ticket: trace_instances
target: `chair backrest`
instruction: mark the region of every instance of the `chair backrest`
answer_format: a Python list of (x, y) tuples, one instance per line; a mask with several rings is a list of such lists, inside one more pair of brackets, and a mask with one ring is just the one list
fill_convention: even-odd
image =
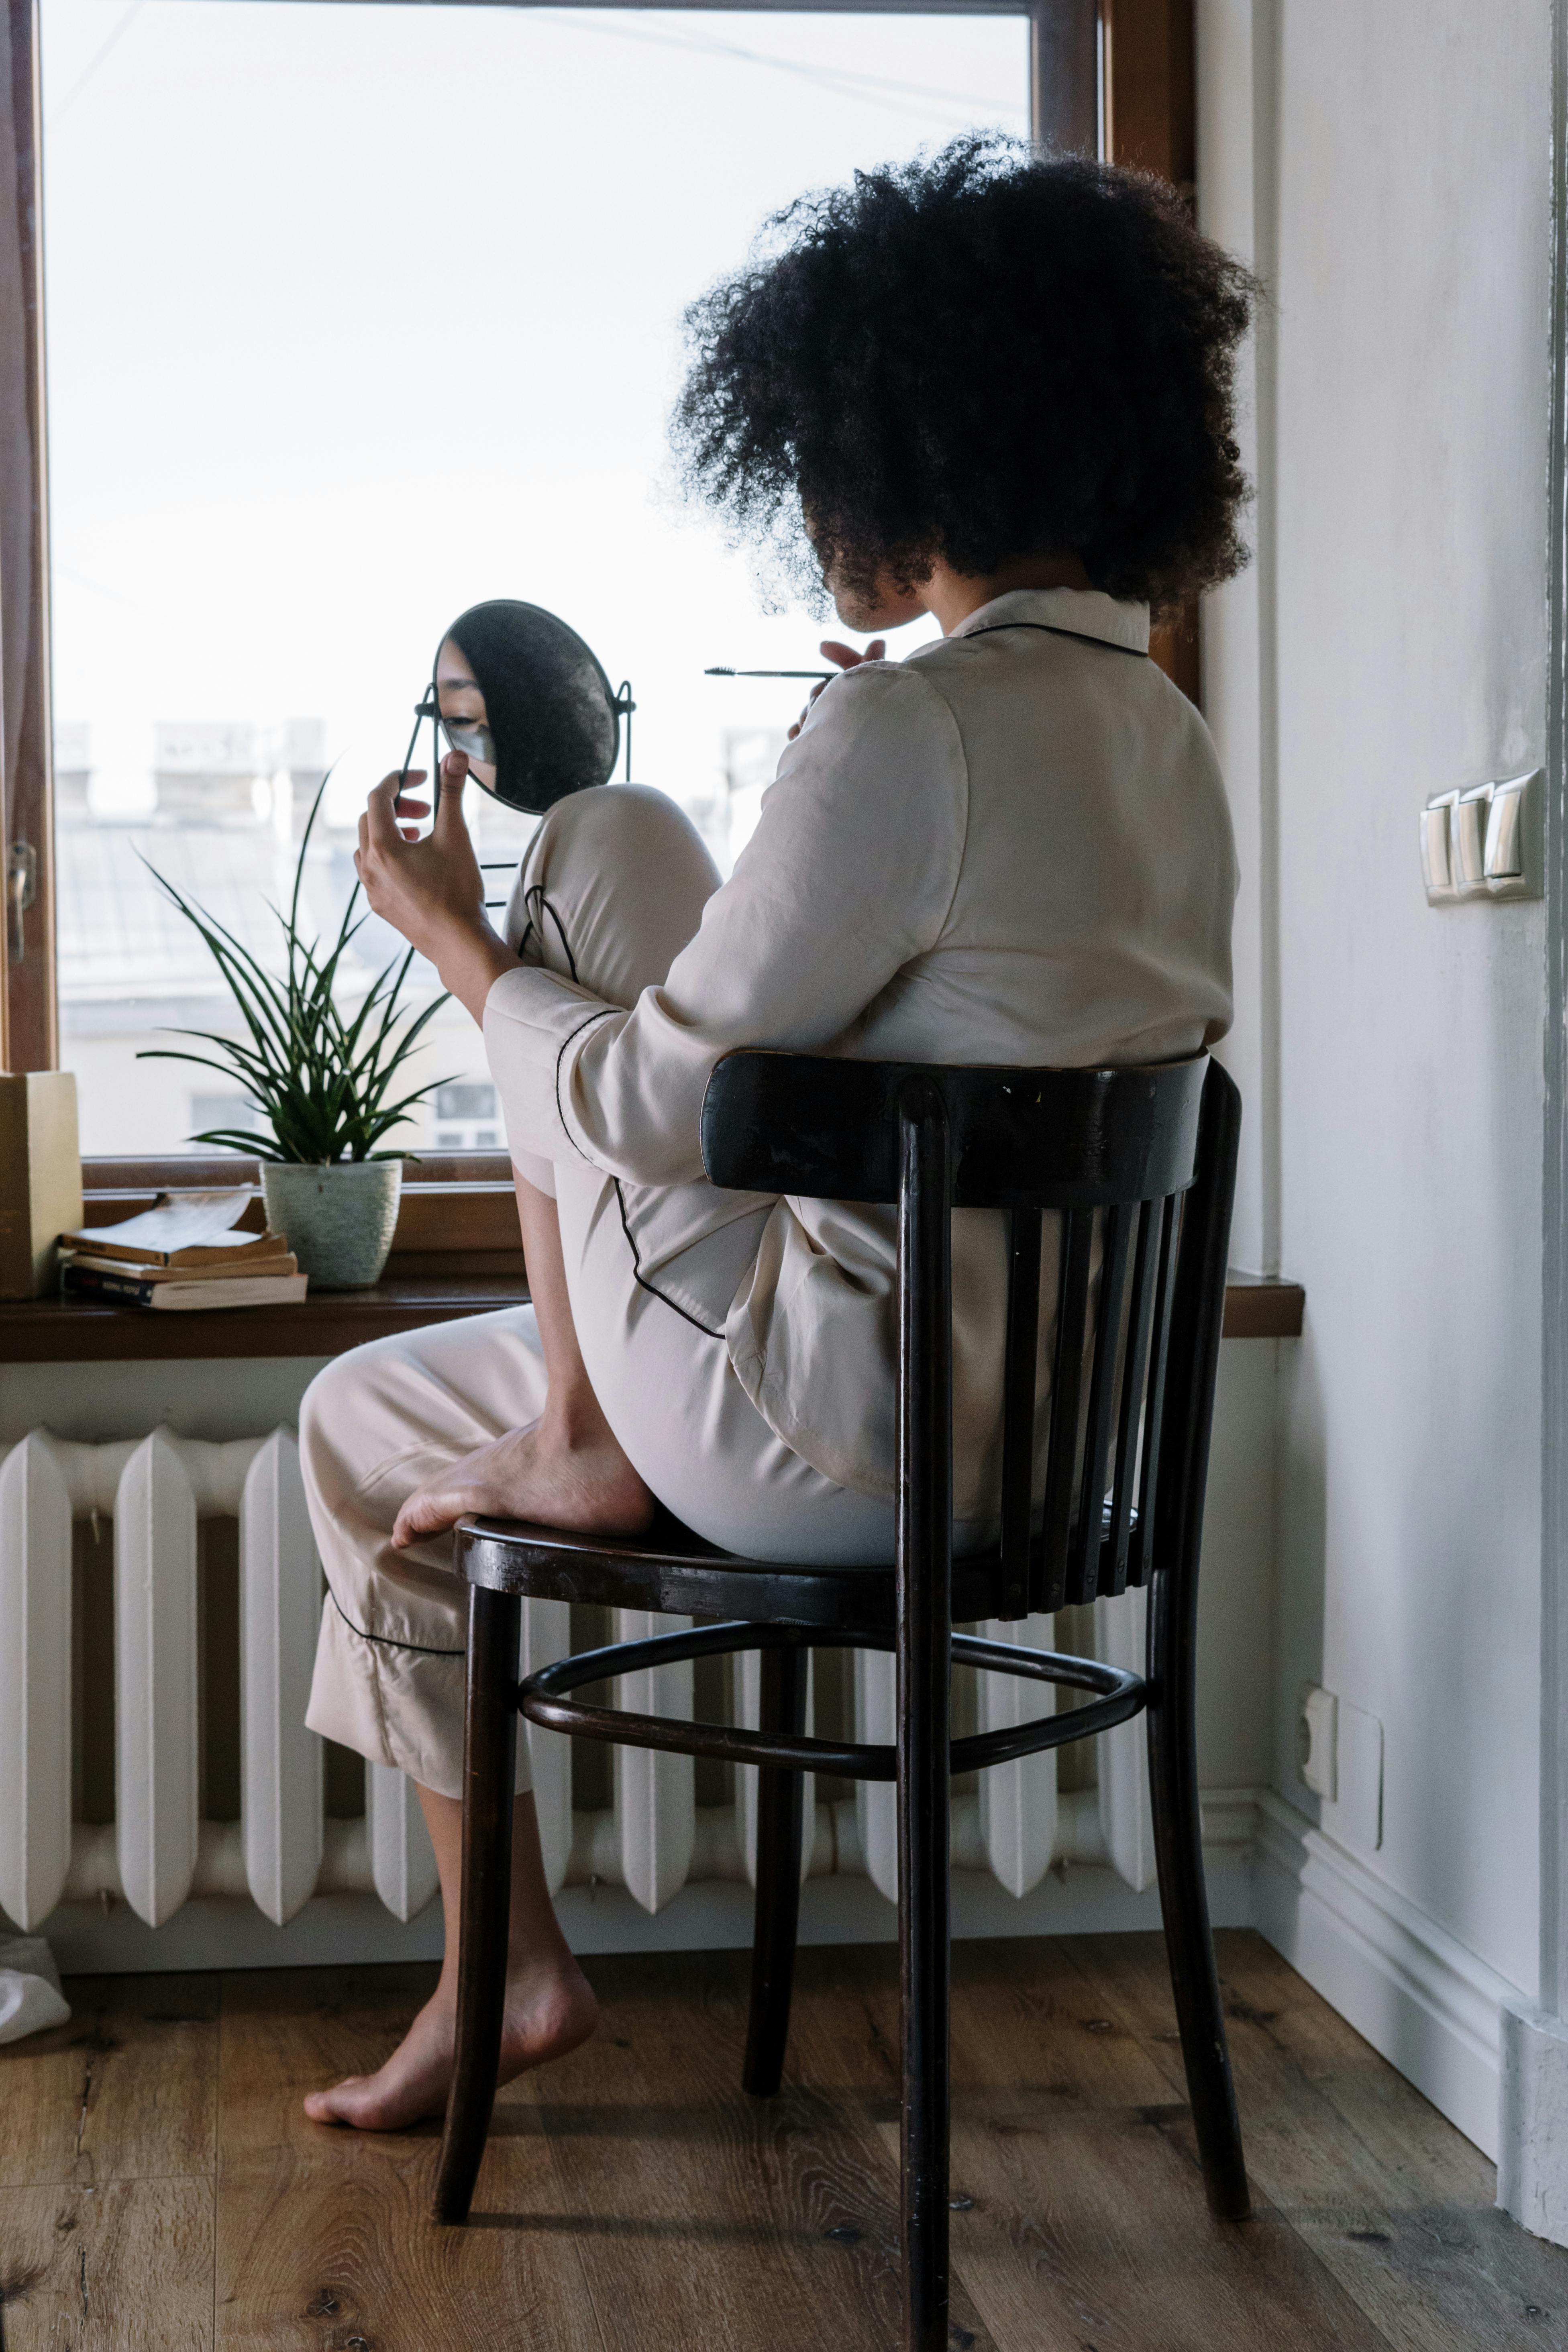
[[(709, 1178), (722, 1188), (900, 1205), (900, 1423), (905, 1508), (913, 1463), (926, 1512), (941, 1512), (951, 1495), (951, 1289), (948, 1212), (955, 1205), (1005, 1210), (1009, 1221), (1000, 1535), (1007, 1614), (1052, 1610), (1145, 1582), (1161, 1560), (1196, 1554), (1206, 1469), (1239, 1125), (1239, 1096), (1226, 1074), (1208, 1058), (1112, 1071), (874, 1063), (751, 1050), (730, 1054), (716, 1066), (703, 1104), (702, 1148)], [(1042, 1213), (1059, 1214), (1058, 1300), (1042, 1526), (1032, 1533)]]

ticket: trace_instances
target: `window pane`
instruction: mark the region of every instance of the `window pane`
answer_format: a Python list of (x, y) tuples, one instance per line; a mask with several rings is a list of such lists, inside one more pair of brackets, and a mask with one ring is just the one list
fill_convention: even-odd
[[(310, 920), (331, 923), (352, 886), (355, 817), (370, 784), (398, 762), (443, 625), (482, 597), (514, 594), (562, 613), (637, 694), (633, 772), (689, 807), (725, 867), (751, 824), (802, 690), (790, 683), (705, 678), (707, 666), (811, 667), (821, 627), (811, 614), (765, 614), (748, 562), (676, 502), (667, 476), (663, 423), (679, 374), (682, 306), (742, 257), (762, 217), (802, 190), (978, 125), (1025, 128), (1027, 28), (1020, 17), (850, 16), (315, 5), (290, 0), (44, 0), (47, 231), (63, 1060), (79, 1072), (87, 1151), (178, 1150), (197, 1128), (251, 1124), (242, 1088), (218, 1072), (134, 1056), (168, 1025), (232, 1029), (208, 955), (150, 877), (149, 865), (269, 959), (305, 811), (332, 768), (305, 885)], [(451, 1007), (432, 1024), (417, 1075), (441, 1082), (405, 1136), (443, 1150), (500, 1141), (477, 1032)], [(516, 860), (527, 823), (481, 800), (474, 820), (486, 859)], [(362, 932), (346, 985), (359, 992), (400, 943), (374, 921)]]

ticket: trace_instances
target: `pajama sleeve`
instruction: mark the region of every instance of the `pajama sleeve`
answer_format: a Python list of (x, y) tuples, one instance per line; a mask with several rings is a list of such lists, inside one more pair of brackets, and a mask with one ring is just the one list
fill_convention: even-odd
[(945, 699), (914, 667), (869, 663), (832, 681), (784, 754), (755, 833), (662, 985), (647, 987), (629, 1010), (600, 1003), (589, 991), (537, 967), (521, 966), (494, 982), (485, 1006), (484, 1037), (514, 1150), (552, 1160), (574, 1150), (609, 1173), (643, 1185), (674, 1185), (701, 1177), (700, 1112), (710, 1071), (725, 1052), (745, 1045), (818, 1052), (842, 1044), (880, 990), (941, 935), (958, 880), (967, 819), (967, 771), (957, 727)]

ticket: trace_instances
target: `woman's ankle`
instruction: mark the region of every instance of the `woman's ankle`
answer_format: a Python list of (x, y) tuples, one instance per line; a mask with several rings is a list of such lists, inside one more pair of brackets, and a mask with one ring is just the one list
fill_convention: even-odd
[(591, 1386), (584, 1384), (560, 1396), (551, 1396), (539, 1427), (540, 1442), (550, 1450), (566, 1454), (591, 1454), (612, 1449), (618, 1454), (623, 1451)]

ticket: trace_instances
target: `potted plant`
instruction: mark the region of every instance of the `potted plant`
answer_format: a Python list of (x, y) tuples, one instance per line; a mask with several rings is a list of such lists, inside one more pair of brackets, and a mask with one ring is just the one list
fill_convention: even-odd
[(374, 1285), (384, 1266), (397, 1218), (404, 1154), (375, 1147), (443, 1078), (388, 1099), (419, 1035), (447, 997), (439, 996), (417, 1015), (398, 1004), (415, 950), (383, 969), (351, 1018), (339, 1009), (334, 992), (341, 961), (367, 916), (354, 913), (360, 885), (351, 892), (335, 939), (324, 957), (300, 934), (300, 908), (308, 846), (327, 783), (322, 780), (301, 839), (288, 913), (276, 909), (286, 950), (282, 973), (270, 972), (235, 936), (151, 867), (160, 887), (205, 942), (239, 1011), (246, 1033), (237, 1038), (192, 1030), (175, 1030), (214, 1049), (210, 1055), (180, 1048), (147, 1049), (138, 1057), (184, 1059), (235, 1080), (268, 1121), (272, 1139), (247, 1131), (209, 1130), (189, 1139), (259, 1156), (268, 1225), (286, 1234), (302, 1269), (320, 1288), (339, 1289)]

